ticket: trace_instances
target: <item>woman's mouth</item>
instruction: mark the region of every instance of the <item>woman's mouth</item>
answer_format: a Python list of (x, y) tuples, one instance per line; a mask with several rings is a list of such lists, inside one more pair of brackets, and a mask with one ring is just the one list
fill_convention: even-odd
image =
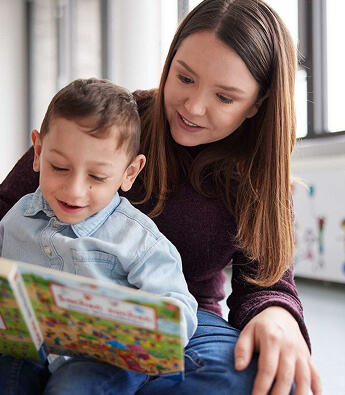
[(198, 125), (194, 124), (191, 122), (190, 122), (183, 117), (181, 116), (182, 119), (185, 124), (192, 127), (199, 127)]
[(185, 118), (179, 113), (177, 113), (178, 122), (181, 127), (185, 130), (189, 132), (195, 132), (200, 130), (204, 127), (202, 127), (190, 121)]

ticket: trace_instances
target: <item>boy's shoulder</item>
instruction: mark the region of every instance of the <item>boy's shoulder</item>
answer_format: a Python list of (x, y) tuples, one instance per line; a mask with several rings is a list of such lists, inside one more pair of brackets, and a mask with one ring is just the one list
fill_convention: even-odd
[(163, 236), (159, 230), (157, 226), (152, 219), (135, 207), (126, 197), (120, 196), (120, 202), (116, 209), (112, 215), (115, 221), (117, 215), (121, 215), (125, 219), (127, 226), (129, 222), (134, 226), (138, 226), (146, 230), (150, 233), (157, 238)]

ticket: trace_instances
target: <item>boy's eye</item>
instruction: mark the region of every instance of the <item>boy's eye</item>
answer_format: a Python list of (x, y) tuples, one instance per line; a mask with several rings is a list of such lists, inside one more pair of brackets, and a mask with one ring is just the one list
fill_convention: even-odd
[(230, 104), (233, 103), (233, 100), (220, 94), (218, 94), (216, 95), (221, 102), (226, 104)]
[(189, 84), (193, 82), (193, 80), (192, 79), (181, 74), (178, 74), (177, 76), (180, 81), (185, 84)]
[(54, 166), (56, 165), (51, 164), (52, 169), (55, 171), (60, 172), (67, 171), (68, 169), (60, 167)]
[(108, 177), (101, 177), (93, 175), (89, 175), (90, 177), (99, 182), (105, 182), (107, 178)]

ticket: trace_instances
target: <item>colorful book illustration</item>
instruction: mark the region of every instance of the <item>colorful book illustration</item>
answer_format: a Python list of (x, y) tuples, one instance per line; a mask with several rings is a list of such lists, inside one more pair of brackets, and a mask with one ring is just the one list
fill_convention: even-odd
[(48, 353), (69, 356), (83, 356), (118, 366), (122, 368), (150, 375), (158, 375), (176, 380), (183, 380), (184, 357), (181, 333), (181, 320), (178, 302), (174, 302), (150, 293), (68, 273), (33, 265), (0, 258), (0, 353), (44, 363)]

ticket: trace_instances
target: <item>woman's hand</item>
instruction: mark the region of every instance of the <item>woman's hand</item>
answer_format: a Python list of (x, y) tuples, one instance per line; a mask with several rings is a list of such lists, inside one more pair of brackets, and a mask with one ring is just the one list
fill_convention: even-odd
[(309, 394), (310, 387), (314, 395), (319, 395), (322, 393), (320, 376), (311, 358), (309, 350), (299, 328), (298, 324), (294, 318), (286, 309), (276, 306), (272, 306), (267, 308), (250, 320), (241, 333), (235, 349), (235, 366), (237, 370), (242, 370), (246, 368), (250, 362), (254, 351), (259, 352), (258, 366), (258, 370), (253, 389), (252, 395), (263, 395), (268, 393), (273, 383), (271, 395), (284, 395), (290, 393), (293, 382), (296, 384), (295, 391), (295, 395), (302, 395)]

